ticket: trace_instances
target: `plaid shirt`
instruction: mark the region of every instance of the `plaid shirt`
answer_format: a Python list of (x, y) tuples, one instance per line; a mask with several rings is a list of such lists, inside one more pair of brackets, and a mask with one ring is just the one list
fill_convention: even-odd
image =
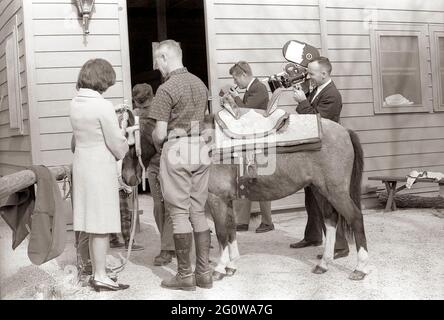
[(200, 129), (203, 122), (208, 99), (208, 91), (204, 83), (196, 76), (188, 72), (186, 68), (181, 68), (171, 72), (166, 82), (159, 87), (153, 100), (147, 117), (160, 121), (168, 122), (167, 130), (169, 134), (172, 130), (177, 129), (185, 130), (187, 134), (191, 134), (191, 122), (198, 122)]

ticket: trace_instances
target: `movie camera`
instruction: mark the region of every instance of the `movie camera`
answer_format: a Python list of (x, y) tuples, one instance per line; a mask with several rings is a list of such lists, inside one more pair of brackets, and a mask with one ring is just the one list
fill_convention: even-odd
[(299, 84), (304, 92), (308, 92), (309, 88), (309, 82), (307, 78), (307, 67), (309, 63), (320, 56), (319, 51), (314, 47), (305, 43), (295, 40), (290, 40), (283, 46), (283, 57), (291, 63), (286, 64), (283, 71), (277, 74), (270, 76), (268, 80), (268, 83), (272, 92), (279, 88), (287, 88)]

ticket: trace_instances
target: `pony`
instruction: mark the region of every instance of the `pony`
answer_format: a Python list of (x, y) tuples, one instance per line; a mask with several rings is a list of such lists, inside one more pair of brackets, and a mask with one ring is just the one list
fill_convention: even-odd
[[(326, 230), (324, 254), (312, 272), (318, 274), (325, 273), (333, 259), (337, 223), (343, 224), (346, 236), (349, 241), (354, 237), (357, 251), (357, 264), (349, 279), (354, 280), (361, 280), (365, 278), (369, 258), (360, 201), (363, 166), (363, 151), (358, 137), (355, 132), (327, 119), (321, 119), (322, 133), (322, 145), (319, 150), (303, 151), (288, 153), (279, 153), (275, 155), (276, 167), (271, 175), (260, 175), (253, 179), (248, 179), (249, 199), (253, 201), (271, 201), (281, 199), (294, 193), (309, 185), (318, 191), (317, 200), (322, 208)], [(226, 275), (233, 275), (236, 270), (235, 261), (240, 258), (236, 237), (236, 220), (233, 210), (233, 202), (236, 198), (237, 182), (237, 164), (214, 163), (210, 165), (209, 194), (207, 202), (207, 208), (214, 222), (220, 250), (220, 256), (212, 278), (218, 281)], [(156, 121), (140, 115), (140, 130), (142, 142), (142, 162), (147, 167), (155, 151), (151, 135)], [(130, 149), (123, 161), (122, 177), (127, 184), (133, 186), (141, 182), (141, 169), (134, 148)], [(214, 128), (214, 120), (212, 115), (207, 115), (204, 122), (204, 130)]]

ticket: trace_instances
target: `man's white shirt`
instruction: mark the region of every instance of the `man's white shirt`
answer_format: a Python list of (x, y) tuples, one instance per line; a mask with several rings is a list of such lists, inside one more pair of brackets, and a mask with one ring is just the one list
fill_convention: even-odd
[(255, 79), (256, 78), (253, 78), (248, 85), (246, 89), (246, 91), (248, 91)]
[(316, 92), (314, 96), (311, 100), (312, 103), (315, 99), (324, 88), (329, 85), (332, 81), (330, 78), (327, 82), (317, 87), (317, 88)]

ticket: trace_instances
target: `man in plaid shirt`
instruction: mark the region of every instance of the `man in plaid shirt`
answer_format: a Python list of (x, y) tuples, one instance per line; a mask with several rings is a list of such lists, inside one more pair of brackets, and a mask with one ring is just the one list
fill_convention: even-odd
[[(153, 101), (148, 116), (156, 121), (153, 138), (156, 148), (161, 154), (159, 179), (164, 198), (165, 208), (170, 214), (173, 224), (173, 228), (175, 248), (178, 264), (178, 273), (171, 279), (162, 281), (162, 287), (170, 289), (195, 290), (197, 286), (204, 288), (212, 288), (212, 276), (209, 264), (210, 233), (204, 210), (208, 194), (208, 187), (210, 159), (208, 153), (208, 148), (199, 133), (203, 124), (208, 98), (208, 90), (200, 79), (187, 71), (182, 62), (182, 51), (178, 43), (172, 40), (167, 40), (160, 43), (154, 54), (156, 65), (167, 80), (159, 87)], [(196, 269), (194, 274), (191, 266), (190, 253), (194, 231), (196, 254)]]

